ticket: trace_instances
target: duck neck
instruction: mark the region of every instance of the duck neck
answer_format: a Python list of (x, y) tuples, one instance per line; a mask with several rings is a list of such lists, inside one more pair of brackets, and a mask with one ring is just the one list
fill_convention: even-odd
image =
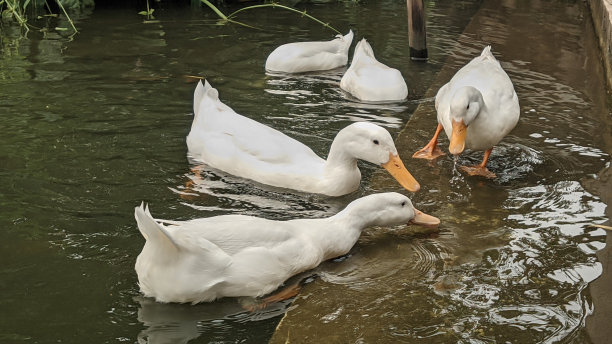
[(360, 225), (360, 223), (346, 214), (339, 213), (325, 220), (324, 225), (308, 230), (311, 235), (311, 241), (320, 248), (323, 256), (323, 261), (341, 256), (349, 252), (351, 248), (355, 245), (365, 226)]
[(349, 143), (345, 140), (342, 130), (336, 137), (332, 144), (326, 161), (324, 167), (324, 180), (330, 182), (325, 186), (327, 191), (331, 194), (332, 190), (336, 190), (335, 195), (340, 195), (352, 192), (358, 188), (361, 178), (361, 174), (357, 164), (357, 158), (346, 149)]
[(353, 230), (357, 230), (360, 232), (364, 229), (373, 226), (381, 224), (381, 214), (370, 206), (372, 204), (362, 198), (352, 202), (343, 210), (331, 218), (336, 221), (341, 222), (344, 226)]
[(331, 146), (329, 154), (326, 161), (326, 168), (357, 169), (357, 158), (355, 157), (346, 150), (346, 147), (343, 143), (342, 136), (341, 138), (340, 133), (333, 142)]
[(377, 225), (383, 225), (384, 212), (375, 209), (379, 207), (378, 202), (374, 203), (362, 198), (351, 202), (346, 208), (335, 215), (325, 219), (321, 219), (321, 224), (316, 226), (309, 225), (307, 232), (313, 243), (321, 249), (325, 260), (337, 257), (348, 253), (358, 240), (363, 230), (366, 228)]

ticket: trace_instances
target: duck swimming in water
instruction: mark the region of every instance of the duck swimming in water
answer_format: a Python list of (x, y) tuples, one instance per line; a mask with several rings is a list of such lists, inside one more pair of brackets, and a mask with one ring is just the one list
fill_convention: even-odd
[(353, 39), (353, 33), (351, 29), (348, 34), (344, 36), (338, 34), (335, 39), (330, 41), (298, 42), (290, 43), (282, 45), (276, 48), (268, 57), (265, 64), (265, 70), (273, 72), (296, 73), (315, 71), (328, 70), (344, 66), (348, 61), (348, 51)]
[(323, 159), (302, 143), (270, 127), (238, 114), (228, 106), (220, 101), (218, 92), (205, 80), (205, 84), (199, 82), (194, 93), (194, 118), (190, 132), (187, 137), (188, 152), (191, 157), (212, 167), (234, 175), (264, 184), (306, 192), (335, 196), (339, 196), (350, 193), (358, 189), (362, 175), (357, 165), (358, 158), (383, 167), (405, 188), (415, 193), (421, 187), (407, 170), (399, 157), (391, 135), (387, 130), (377, 125), (366, 122), (353, 123), (339, 131), (331, 145), (327, 159)]
[(352, 61), (350, 66), (343, 76), (340, 83), (341, 88), (360, 100), (369, 101), (396, 101), (403, 100), (408, 96), (408, 91), (406, 83), (399, 70), (387, 66), (376, 60), (372, 48), (366, 39), (362, 39), (356, 46)]
[(136, 261), (135, 268), (142, 293), (161, 302), (197, 303), (211, 301), (222, 297), (261, 296), (272, 292), (290, 277), (319, 265), (323, 261), (346, 254), (357, 241), (363, 229), (372, 226), (391, 226), (411, 223), (432, 226), (439, 225), (439, 219), (416, 210), (406, 196), (394, 192), (368, 195), (353, 201), (343, 210), (331, 217), (318, 219), (300, 219), (285, 221), (277, 221), (245, 215), (226, 215), (183, 221), (155, 220), (144, 205), (135, 208), (135, 217), (140, 231), (146, 242)]

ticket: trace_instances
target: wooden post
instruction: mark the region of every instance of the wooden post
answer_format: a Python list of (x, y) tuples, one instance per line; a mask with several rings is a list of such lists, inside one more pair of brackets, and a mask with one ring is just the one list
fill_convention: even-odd
[(426, 42), (426, 26), (425, 19), (424, 0), (407, 0), (408, 21), (409, 33), (409, 37), (410, 57), (414, 60), (427, 60), (428, 56)]

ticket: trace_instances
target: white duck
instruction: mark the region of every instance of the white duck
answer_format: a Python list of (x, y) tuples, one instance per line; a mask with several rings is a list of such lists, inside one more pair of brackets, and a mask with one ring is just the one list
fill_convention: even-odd
[(370, 45), (364, 38), (356, 46), (351, 64), (341, 80), (340, 87), (351, 94), (358, 99), (366, 101), (393, 101), (402, 100), (406, 98), (408, 94), (407, 86), (399, 70), (387, 66), (377, 61)]
[(434, 226), (439, 224), (439, 219), (416, 210), (406, 196), (392, 192), (371, 195), (355, 200), (339, 213), (328, 218), (278, 221), (243, 215), (227, 215), (183, 221), (154, 220), (147, 208), (143, 205), (135, 208), (135, 217), (140, 231), (146, 242), (136, 261), (135, 267), (141, 290), (145, 296), (152, 297), (161, 302), (187, 302), (194, 303), (211, 301), (222, 297), (259, 296), (272, 292), (291, 276), (316, 267), (323, 261), (346, 254), (357, 241), (363, 229), (372, 226), (389, 226), (412, 223)]
[(348, 34), (344, 36), (338, 34), (335, 39), (330, 41), (298, 42), (285, 44), (278, 47), (268, 56), (265, 66), (266, 70), (274, 72), (297, 73), (304, 72), (326, 70), (337, 68), (346, 65), (348, 60), (348, 51), (353, 39), (353, 33), (351, 29)]
[(377, 125), (366, 122), (353, 123), (341, 130), (333, 141), (327, 160), (320, 158), (310, 148), (278, 131), (253, 120), (240, 115), (219, 100), (217, 91), (207, 82), (203, 85), (200, 81), (194, 93), (194, 111), (195, 115), (190, 132), (187, 137), (187, 146), (191, 157), (212, 167), (240, 177), (246, 178), (265, 184), (307, 192), (336, 196), (347, 194), (356, 190), (360, 184), (361, 174), (357, 164), (358, 158), (381, 166), (388, 170), (402, 186), (415, 193), (421, 187), (406, 169), (398, 154), (391, 136), (388, 131)]
[(435, 105), (437, 112), (438, 126), (433, 138), (424, 148), (416, 152), (413, 157), (418, 158), (433, 159), (443, 154), (437, 147), (437, 138), (443, 127), (450, 140), (449, 151), (454, 155), (461, 154), (466, 147), (473, 150), (485, 150), (484, 157), (481, 165), (460, 167), (471, 175), (479, 175), (494, 179), (496, 175), (487, 169), (486, 165), (494, 145), (500, 142), (518, 123), (520, 112), (518, 98), (510, 79), (491, 52), (491, 46), (486, 46), (479, 57), (475, 58), (457, 72), (450, 81), (439, 89), (435, 99)]

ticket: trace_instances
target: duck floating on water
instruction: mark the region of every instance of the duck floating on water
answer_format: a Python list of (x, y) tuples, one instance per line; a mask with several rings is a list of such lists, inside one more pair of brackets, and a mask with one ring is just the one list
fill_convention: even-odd
[(408, 96), (408, 91), (406, 83), (399, 70), (387, 66), (376, 60), (372, 48), (366, 39), (362, 39), (356, 46), (352, 61), (350, 66), (342, 78), (340, 84), (341, 88), (360, 100), (367, 101), (396, 101), (403, 100)]
[(471, 175), (478, 175), (493, 179), (497, 176), (487, 169), (486, 165), (494, 145), (498, 144), (518, 123), (520, 112), (519, 101), (511, 80), (491, 52), (491, 46), (486, 46), (479, 57), (475, 58), (457, 72), (450, 81), (439, 89), (435, 99), (435, 107), (437, 111), (438, 126), (432, 139), (425, 147), (414, 154), (414, 158), (434, 159), (443, 154), (437, 146), (438, 135), (443, 128), (450, 141), (449, 150), (454, 156), (462, 153), (465, 148), (485, 151), (482, 164), (474, 166), (461, 166), (461, 169)]
[(154, 220), (145, 204), (135, 208), (135, 217), (140, 231), (146, 242), (136, 261), (135, 268), (142, 293), (160, 302), (196, 303), (212, 301), (221, 297), (261, 296), (272, 292), (290, 277), (319, 265), (323, 261), (346, 254), (357, 241), (363, 229), (372, 226), (391, 226), (411, 223), (432, 226), (439, 225), (439, 219), (416, 210), (406, 196), (392, 192), (365, 196), (352, 202), (342, 211), (331, 217), (319, 219), (300, 219), (285, 221), (277, 221), (242, 215), (226, 215), (183, 221)]
[(276, 48), (268, 57), (265, 64), (265, 70), (273, 72), (296, 73), (315, 71), (328, 70), (344, 66), (348, 61), (348, 51), (353, 39), (353, 33), (351, 29), (347, 35), (337, 35), (335, 39), (330, 41), (298, 42), (290, 43), (282, 45)]
[(339, 131), (332, 143), (327, 159), (322, 159), (304, 144), (274, 129), (239, 114), (220, 101), (218, 92), (207, 81), (199, 82), (194, 93), (194, 118), (190, 132), (186, 138), (189, 154), (192, 158), (224, 172), (264, 184), (306, 192), (322, 194), (330, 196), (339, 196), (350, 193), (358, 189), (362, 175), (357, 165), (357, 158), (383, 167), (407, 190), (414, 192), (419, 191), (420, 185), (406, 169), (398, 154), (390, 133), (380, 126), (366, 122), (353, 123)]

